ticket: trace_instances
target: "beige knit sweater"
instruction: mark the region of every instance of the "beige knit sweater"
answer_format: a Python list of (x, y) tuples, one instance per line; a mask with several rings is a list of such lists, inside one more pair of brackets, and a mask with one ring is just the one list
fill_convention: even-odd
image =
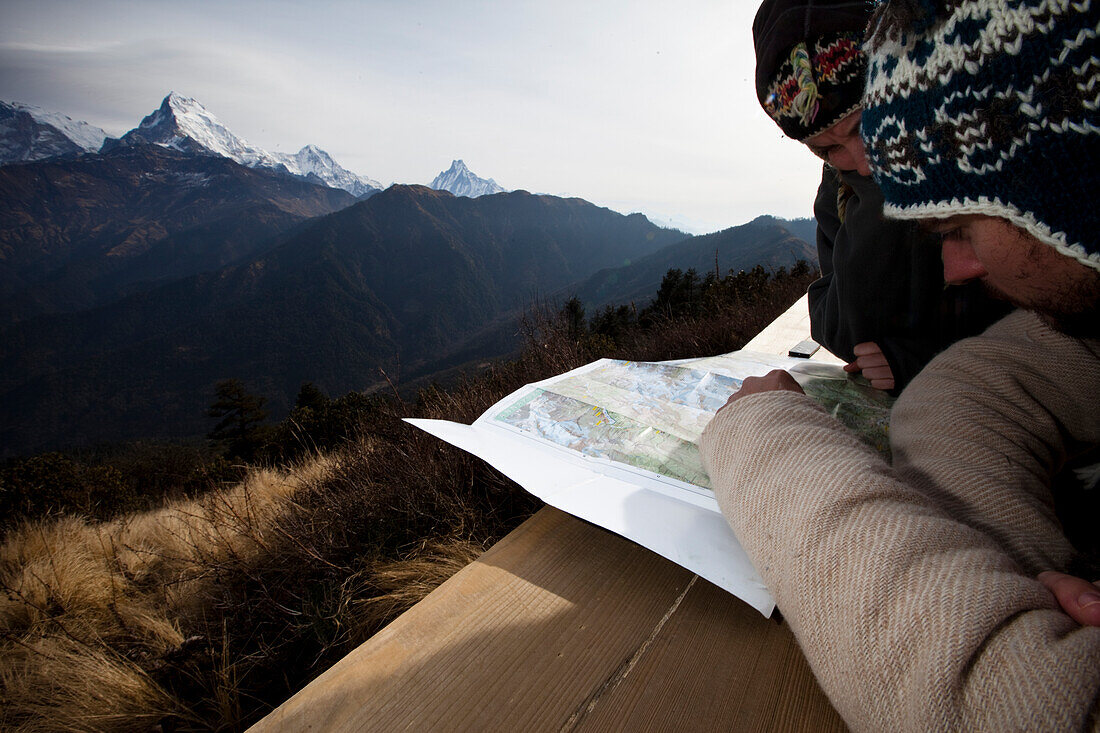
[(1049, 478), (1070, 455), (1100, 443), (1100, 341), (1077, 341), (1053, 332), (1028, 313), (1014, 313), (977, 338), (959, 342), (929, 364), (900, 397), (891, 420), (895, 470), (805, 396), (785, 391), (749, 396), (720, 411), (704, 433), (700, 446), (723, 512), (771, 590), (828, 696), (847, 722), (856, 731), (1061, 730), (1100, 729), (1100, 628), (1082, 628), (1059, 610), (1053, 598), (1033, 577), (1040, 569), (1064, 567), (1070, 551), (1051, 510)]

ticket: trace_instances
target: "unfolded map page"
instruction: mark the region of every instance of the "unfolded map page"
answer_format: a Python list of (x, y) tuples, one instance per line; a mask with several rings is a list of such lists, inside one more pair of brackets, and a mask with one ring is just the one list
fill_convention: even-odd
[(696, 444), (710, 418), (740, 386), (740, 380), (687, 367), (666, 364), (604, 360), (530, 390), (492, 413), (493, 419), (530, 436), (594, 457), (644, 470), (709, 490), (709, 479), (700, 461)]
[(832, 365), (742, 351), (703, 359), (659, 363), (601, 360), (553, 378), (521, 388), (492, 407), (471, 426), (428, 420), (408, 421), (486, 460), (532, 493), (552, 505), (624, 535), (733, 592), (767, 615), (773, 607), (772, 600), (721, 515), (696, 446), (705, 426), (747, 375), (762, 375), (775, 368), (787, 368), (809, 395), (877, 450), (888, 452), (887, 428), (891, 398)]
[[(766, 363), (736, 354), (679, 363), (659, 363), (601, 360), (538, 385), (530, 385), (514, 399), (504, 400), (486, 413), (493, 419), (531, 437), (593, 457), (636, 468), (688, 484), (685, 490), (710, 492), (710, 484), (696, 445), (710, 419), (739, 388), (747, 371)], [(889, 451), (887, 432), (891, 397), (849, 376), (838, 367), (801, 361), (790, 368), (804, 390), (873, 447), (882, 452)]]

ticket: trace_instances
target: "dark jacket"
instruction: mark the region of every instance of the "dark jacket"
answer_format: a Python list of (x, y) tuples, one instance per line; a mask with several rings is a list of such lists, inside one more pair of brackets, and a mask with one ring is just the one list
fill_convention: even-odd
[[(957, 340), (979, 333), (1010, 310), (1010, 306), (986, 297), (978, 284), (945, 288), (939, 237), (920, 230), (914, 223), (888, 220), (882, 217), (883, 196), (873, 180), (853, 172), (839, 172), (826, 164), (814, 208), (818, 224), (817, 243), (822, 277), (809, 287), (811, 330), (814, 340), (842, 359), (852, 362), (854, 345), (869, 341), (877, 343), (889, 362), (896, 381), (895, 393), (905, 386), (935, 354)], [(842, 182), (850, 188), (842, 218), (838, 213), (838, 190)]]

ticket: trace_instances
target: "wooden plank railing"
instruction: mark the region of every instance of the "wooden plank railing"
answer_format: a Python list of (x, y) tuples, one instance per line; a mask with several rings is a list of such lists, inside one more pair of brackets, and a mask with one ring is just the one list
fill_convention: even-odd
[(257, 724), (253, 731), (595, 731), (612, 730), (839, 731), (845, 728), (816, 683), (789, 630), (688, 571), (621, 537), (547, 507)]

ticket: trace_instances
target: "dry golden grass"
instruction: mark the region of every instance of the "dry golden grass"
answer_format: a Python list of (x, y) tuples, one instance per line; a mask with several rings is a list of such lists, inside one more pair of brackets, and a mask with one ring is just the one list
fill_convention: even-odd
[(0, 549), (0, 628), (4, 633), (0, 669), (4, 704), (0, 719), (5, 728), (32, 730), (90, 730), (147, 728), (165, 715), (196, 721), (194, 714), (160, 687), (140, 664), (168, 656), (185, 645), (181, 624), (202, 615), (216, 594), (217, 569), (231, 563), (262, 563), (280, 537), (280, 523), (293, 508), (296, 494), (323, 480), (332, 468), (332, 459), (316, 459), (290, 472), (255, 470), (239, 485), (195, 499), (100, 525), (72, 517), (26, 523), (9, 534)]
[(5, 649), (0, 675), (4, 690), (4, 713), (2, 719), (7, 730), (28, 731), (141, 731), (153, 729), (167, 715), (201, 726), (201, 720), (163, 690), (139, 665), (112, 651), (105, 645), (94, 645), (69, 639), (61, 635), (49, 635), (25, 646), (14, 644)]
[[(367, 573), (354, 575), (345, 585), (351, 615), (360, 627), (368, 627), (380, 619), (394, 618), (409, 609), (457, 572), (478, 558), (487, 548), (482, 543), (468, 539), (453, 538), (448, 540), (436, 540), (426, 541), (407, 557), (400, 560), (376, 562)], [(364, 577), (368, 579), (368, 587), (357, 587)]]
[[(411, 446), (427, 446), (428, 460), (411, 460), (408, 445), (379, 457), (378, 440), (366, 435), (341, 453), (311, 459), (285, 471), (255, 468), (237, 485), (101, 524), (71, 516), (26, 522), (9, 532), (0, 548), (0, 729), (32, 731), (244, 728), (265, 707), (251, 697), (245, 679), (272, 673), (265, 665), (285, 663), (284, 642), (319, 635), (314, 654), (343, 654), (482, 553), (488, 540), (453, 539), (454, 532), (403, 546), (400, 560), (386, 560), (387, 552), (370, 552), (380, 541), (359, 539), (350, 553), (343, 534), (373, 523), (391, 535), (381, 518), (416, 526), (406, 515), (445, 514), (460, 528), (469, 526), (471, 508), (454, 496), (430, 494), (411, 477), (438, 484), (449, 478), (469, 481), (434, 445), (417, 437)], [(268, 625), (280, 613), (273, 636), (248, 647), (240, 637), (254, 634), (249, 624)], [(309, 595), (319, 567), (329, 583), (320, 602)], [(384, 475), (410, 490), (395, 492), (375, 482)], [(417, 466), (403, 477), (394, 461)], [(357, 564), (333, 563), (344, 553)], [(330, 634), (326, 621), (340, 631)]]

